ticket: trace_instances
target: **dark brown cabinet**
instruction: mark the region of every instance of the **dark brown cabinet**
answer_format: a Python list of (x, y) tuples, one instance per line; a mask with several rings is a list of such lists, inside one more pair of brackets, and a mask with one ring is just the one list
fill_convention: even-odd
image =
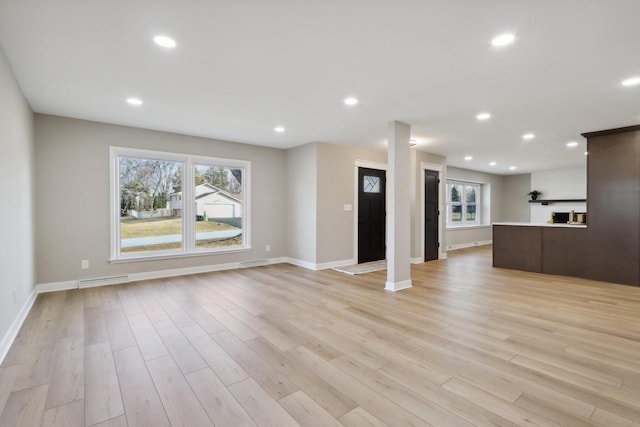
[(589, 262), (586, 266), (586, 276), (593, 279), (640, 286), (640, 126), (583, 134), (587, 139), (588, 158), (587, 165), (587, 199), (589, 250)]

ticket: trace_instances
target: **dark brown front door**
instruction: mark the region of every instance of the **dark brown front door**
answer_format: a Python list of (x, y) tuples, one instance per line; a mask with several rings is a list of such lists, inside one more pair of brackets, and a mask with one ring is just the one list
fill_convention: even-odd
[(439, 175), (438, 171), (425, 170), (425, 257), (425, 261), (434, 260), (438, 259), (438, 254), (439, 242), (438, 235), (439, 213), (438, 201)]
[(361, 263), (385, 259), (386, 253), (386, 171), (366, 168), (359, 168), (358, 179), (358, 263)]

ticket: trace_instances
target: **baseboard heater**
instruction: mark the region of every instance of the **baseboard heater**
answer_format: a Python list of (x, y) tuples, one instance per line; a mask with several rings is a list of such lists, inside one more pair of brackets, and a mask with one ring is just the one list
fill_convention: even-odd
[(266, 259), (261, 259), (263, 260), (258, 260), (241, 262), (239, 265), (240, 268), (247, 268), (251, 267), (264, 266), (269, 264), (268, 260)]
[(129, 282), (129, 275), (122, 275), (121, 276), (117, 276), (98, 278), (78, 280), (78, 289), (86, 288), (127, 283)]

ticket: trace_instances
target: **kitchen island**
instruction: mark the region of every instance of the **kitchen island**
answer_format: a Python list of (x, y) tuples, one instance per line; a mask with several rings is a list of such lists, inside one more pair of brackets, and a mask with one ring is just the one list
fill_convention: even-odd
[(522, 223), (506, 222), (493, 224), (493, 266), (532, 272), (579, 277), (584, 277), (588, 246), (587, 224), (568, 224)]

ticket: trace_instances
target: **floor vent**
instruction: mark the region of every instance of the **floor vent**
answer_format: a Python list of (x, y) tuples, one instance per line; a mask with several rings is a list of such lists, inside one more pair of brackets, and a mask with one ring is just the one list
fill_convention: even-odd
[(241, 267), (239, 268), (247, 268), (251, 267), (264, 266), (269, 264), (268, 260), (266, 259), (262, 259), (264, 260), (258, 260), (241, 262), (239, 266)]
[(112, 285), (124, 283), (129, 283), (129, 275), (122, 275), (120, 276), (116, 276), (100, 278), (89, 279), (79, 280), (78, 282), (79, 288), (88, 288), (92, 287)]

